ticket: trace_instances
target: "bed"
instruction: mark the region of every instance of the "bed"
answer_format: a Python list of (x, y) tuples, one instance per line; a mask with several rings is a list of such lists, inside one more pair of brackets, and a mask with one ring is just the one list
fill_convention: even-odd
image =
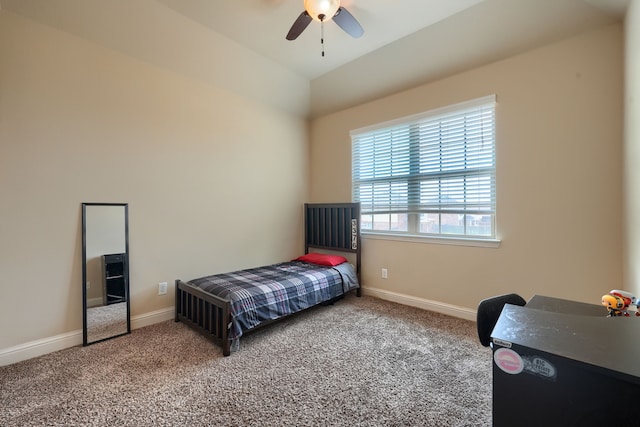
[[(179, 279), (175, 283), (175, 322), (182, 321), (221, 346), (224, 357), (230, 355), (232, 346), (237, 347), (240, 337), (246, 333), (316, 305), (330, 303), (342, 297), (348, 292), (355, 292), (357, 296), (361, 296), (360, 279), (361, 248), (360, 241), (360, 207), (358, 203), (338, 203), (334, 204), (304, 204), (305, 246), (304, 255), (293, 260), (266, 266), (197, 278), (185, 282)], [(343, 262), (349, 255), (356, 263)]]

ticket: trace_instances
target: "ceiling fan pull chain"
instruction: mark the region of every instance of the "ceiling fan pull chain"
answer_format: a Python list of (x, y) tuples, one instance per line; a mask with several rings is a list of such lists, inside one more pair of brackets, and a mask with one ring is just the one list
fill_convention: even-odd
[(324, 19), (322, 19), (321, 22), (321, 41), (322, 53), (322, 57), (326, 56), (325, 55), (324, 46)]

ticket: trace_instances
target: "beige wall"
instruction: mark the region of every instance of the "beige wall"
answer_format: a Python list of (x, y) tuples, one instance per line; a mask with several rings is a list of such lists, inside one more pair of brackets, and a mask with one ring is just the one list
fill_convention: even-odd
[(626, 288), (636, 295), (640, 296), (640, 227), (640, 167), (640, 123), (640, 67), (640, 1), (630, 1), (625, 22), (625, 140), (624, 151), (625, 189), (624, 193), (625, 207), (625, 266), (624, 270)]
[[(497, 97), (497, 213), (498, 235), (502, 242), (498, 249), (363, 239), (363, 287), (475, 310), (480, 299), (500, 293), (517, 292), (528, 299), (536, 293), (598, 303), (602, 294), (622, 285), (622, 140), (623, 112), (622, 97), (623, 33), (621, 25), (613, 25), (382, 99), (314, 120), (311, 126), (311, 197), (313, 201), (350, 200), (350, 130), (494, 93)], [(388, 268), (389, 279), (380, 279), (380, 268)]]
[[(302, 205), (307, 199), (308, 176), (307, 125), (300, 117), (213, 85), (167, 71), (0, 10), (0, 241), (0, 271), (2, 275), (0, 294), (0, 350), (81, 329), (81, 202), (129, 202), (132, 316), (173, 306), (173, 279), (189, 279), (207, 274), (279, 261), (297, 255), (302, 249)], [(166, 281), (170, 283), (169, 295), (157, 296), (157, 283)], [(269, 83), (269, 74), (248, 77)]]

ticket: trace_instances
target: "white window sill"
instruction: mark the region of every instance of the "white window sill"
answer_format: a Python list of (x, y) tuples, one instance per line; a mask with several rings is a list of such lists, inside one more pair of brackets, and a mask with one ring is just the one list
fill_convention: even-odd
[(430, 244), (454, 245), (459, 246), (481, 247), (490, 248), (499, 248), (502, 240), (492, 239), (480, 239), (456, 237), (438, 237), (428, 236), (402, 235), (386, 233), (361, 232), (361, 239), (400, 241), (415, 243)]

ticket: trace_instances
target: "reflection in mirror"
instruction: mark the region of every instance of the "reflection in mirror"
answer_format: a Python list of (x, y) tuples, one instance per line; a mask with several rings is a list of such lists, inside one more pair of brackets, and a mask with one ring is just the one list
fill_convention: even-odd
[(128, 254), (128, 205), (109, 203), (82, 203), (83, 243), (83, 344), (87, 345), (125, 334), (130, 333), (129, 269)]

